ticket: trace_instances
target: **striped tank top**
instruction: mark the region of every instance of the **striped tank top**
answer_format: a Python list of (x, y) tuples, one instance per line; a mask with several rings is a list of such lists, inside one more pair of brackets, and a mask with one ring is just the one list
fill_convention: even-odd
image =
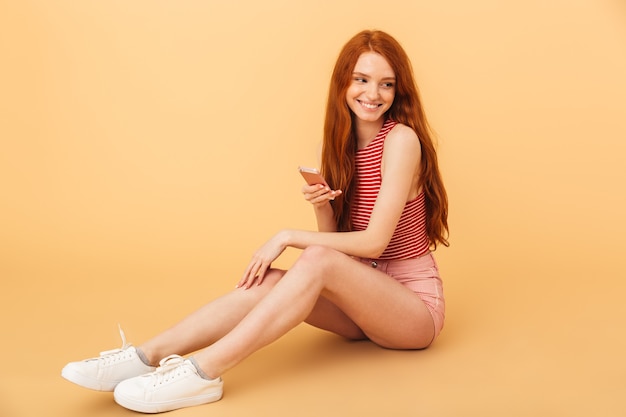
[[(389, 132), (397, 123), (389, 118), (384, 124), (374, 140), (364, 148), (357, 151), (355, 160), (356, 164), (356, 187), (351, 211), (352, 221), (352, 230), (357, 231), (365, 230), (368, 226), (369, 220), (381, 186), (382, 180), (381, 165), (385, 138)], [(420, 256), (428, 252), (430, 244), (426, 231), (426, 210), (424, 193), (420, 192), (418, 196), (406, 203), (391, 240), (379, 259), (408, 259)]]

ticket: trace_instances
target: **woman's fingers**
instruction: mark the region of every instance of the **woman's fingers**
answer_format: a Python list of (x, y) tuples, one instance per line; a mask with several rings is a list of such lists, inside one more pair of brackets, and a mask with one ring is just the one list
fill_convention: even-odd
[(333, 200), (337, 197), (342, 194), (341, 190), (332, 190), (328, 187), (320, 184), (311, 186), (307, 185), (303, 186), (302, 191), (306, 200), (314, 205), (324, 203)]
[(250, 288), (256, 280), (258, 285), (261, 285), (267, 272), (271, 266), (272, 262), (279, 257), (281, 253), (285, 250), (286, 246), (284, 242), (286, 237), (284, 233), (279, 232), (270, 239), (260, 248), (254, 254), (237, 286), (238, 287)]
[(254, 279), (256, 275), (256, 271), (258, 270), (257, 261), (255, 258), (249, 264), (244, 273), (242, 277), (238, 283), (236, 287), (238, 288), (242, 287), (249, 288)]
[(302, 187), (302, 191), (306, 199), (308, 200), (312, 198), (315, 198), (323, 194), (329, 190), (329, 188), (328, 187), (321, 184), (316, 184), (318, 185), (305, 185)]
[(266, 273), (271, 265), (270, 263), (266, 262), (259, 258), (254, 258), (250, 263), (246, 269), (241, 279), (236, 286), (238, 288), (242, 287), (247, 289), (251, 287), (256, 280), (257, 285), (261, 285), (264, 279)]

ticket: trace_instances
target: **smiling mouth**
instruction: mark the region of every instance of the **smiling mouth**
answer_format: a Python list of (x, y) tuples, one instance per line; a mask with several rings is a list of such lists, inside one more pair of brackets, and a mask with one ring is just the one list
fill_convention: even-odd
[(357, 100), (361, 105), (367, 109), (373, 110), (376, 109), (382, 105), (380, 104), (374, 104), (368, 103), (358, 100)]

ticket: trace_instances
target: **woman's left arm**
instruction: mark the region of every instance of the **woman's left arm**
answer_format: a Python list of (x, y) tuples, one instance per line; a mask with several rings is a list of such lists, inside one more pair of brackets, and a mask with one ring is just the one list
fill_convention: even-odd
[(287, 247), (303, 249), (312, 245), (326, 246), (347, 254), (360, 257), (373, 258), (380, 256), (390, 241), (406, 203), (416, 191), (421, 153), (420, 141), (414, 131), (406, 126), (398, 124), (388, 135), (385, 141), (381, 170), (382, 184), (366, 230), (349, 232), (319, 232), (287, 229), (279, 232), (264, 244), (253, 256), (238, 286), (250, 287), (255, 280), (259, 285), (271, 264)]

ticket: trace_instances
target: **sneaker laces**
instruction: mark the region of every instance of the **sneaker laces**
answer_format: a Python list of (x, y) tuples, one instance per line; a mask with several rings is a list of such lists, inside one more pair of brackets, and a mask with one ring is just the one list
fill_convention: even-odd
[(159, 363), (159, 367), (154, 372), (148, 375), (153, 376), (153, 387), (162, 384), (178, 377), (182, 374), (187, 374), (187, 367), (183, 366), (186, 360), (185, 358), (175, 354), (163, 358)]
[(99, 360), (104, 361), (105, 364), (109, 364), (117, 361), (128, 356), (127, 349), (133, 345), (127, 342), (125, 335), (120, 325), (118, 324), (120, 334), (122, 341), (122, 347), (120, 348), (100, 352), (100, 356), (98, 358), (94, 358), (94, 360)]

